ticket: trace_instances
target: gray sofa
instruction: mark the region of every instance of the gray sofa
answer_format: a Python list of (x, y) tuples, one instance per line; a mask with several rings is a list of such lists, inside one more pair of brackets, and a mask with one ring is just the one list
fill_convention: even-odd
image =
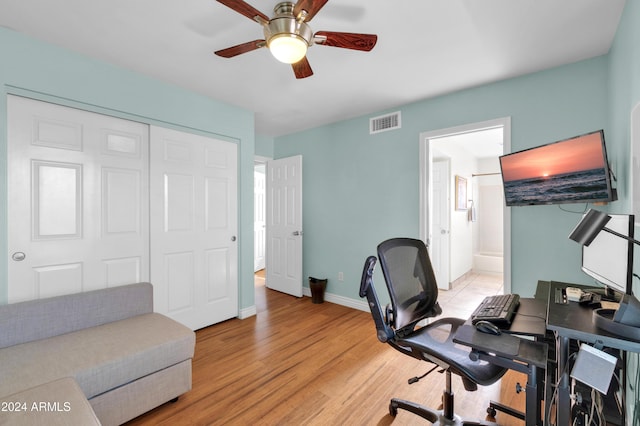
[[(12, 424), (19, 419), (16, 411), (40, 411), (24, 403), (20, 407), (15, 404), (34, 394), (43, 399), (43, 389), (72, 389), (50, 384), (62, 380), (67, 386), (69, 379), (75, 381), (101, 424), (106, 425), (120, 424), (175, 398), (191, 389), (191, 366), (195, 345), (195, 332), (165, 316), (153, 312), (153, 289), (151, 283), (138, 283), (130, 285), (0, 306), (0, 404), (0, 423)], [(72, 417), (81, 414), (82, 410), (69, 407), (73, 390), (67, 390), (67, 395), (52, 393), (44, 401), (52, 411), (62, 414), (63, 424), (83, 424)], [(21, 412), (22, 423), (40, 424), (35, 417)], [(91, 419), (85, 418), (89, 425)]]

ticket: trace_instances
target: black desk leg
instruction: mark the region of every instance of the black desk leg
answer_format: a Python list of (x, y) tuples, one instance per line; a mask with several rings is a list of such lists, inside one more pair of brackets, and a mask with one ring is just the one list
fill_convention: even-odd
[(526, 415), (525, 422), (526, 426), (537, 426), (542, 424), (541, 419), (541, 403), (540, 394), (538, 391), (537, 382), (538, 376), (537, 367), (534, 365), (530, 365), (527, 378), (526, 393)]
[(558, 336), (556, 340), (557, 344), (557, 356), (558, 360), (557, 371), (557, 402), (556, 409), (557, 425), (570, 425), (570, 420), (571, 403), (570, 396), (570, 384), (568, 368), (569, 350), (570, 340), (566, 337)]

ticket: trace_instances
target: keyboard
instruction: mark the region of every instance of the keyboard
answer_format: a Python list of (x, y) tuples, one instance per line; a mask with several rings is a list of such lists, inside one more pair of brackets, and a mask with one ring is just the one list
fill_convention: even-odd
[(510, 325), (513, 317), (519, 305), (519, 294), (506, 294), (504, 295), (496, 295), (486, 297), (471, 316), (472, 324), (475, 324), (479, 321), (483, 320), (491, 322), (497, 325), (508, 326)]

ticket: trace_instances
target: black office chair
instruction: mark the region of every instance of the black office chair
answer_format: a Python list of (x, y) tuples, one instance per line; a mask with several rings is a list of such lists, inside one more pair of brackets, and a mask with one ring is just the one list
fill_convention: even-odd
[(417, 328), (419, 322), (440, 315), (442, 311), (437, 301), (438, 291), (435, 277), (426, 247), (422, 241), (408, 238), (396, 238), (385, 241), (378, 246), (378, 255), (392, 304), (383, 310), (379, 302), (373, 283), (373, 273), (377, 259), (372, 255), (365, 261), (360, 290), (360, 297), (366, 297), (376, 326), (378, 339), (406, 355), (436, 364), (432, 371), (439, 366), (446, 372), (446, 383), (442, 399), (442, 410), (436, 411), (412, 402), (394, 398), (390, 401), (389, 412), (394, 417), (399, 409), (403, 409), (418, 415), (433, 423), (446, 424), (493, 424), (477, 422), (464, 422), (454, 414), (454, 400), (451, 388), (451, 373), (460, 376), (467, 391), (476, 391), (478, 384), (484, 386), (493, 384), (503, 376), (507, 369), (482, 361), (472, 361), (469, 356), (470, 351), (452, 341), (457, 329), (465, 322), (457, 318), (441, 318)]

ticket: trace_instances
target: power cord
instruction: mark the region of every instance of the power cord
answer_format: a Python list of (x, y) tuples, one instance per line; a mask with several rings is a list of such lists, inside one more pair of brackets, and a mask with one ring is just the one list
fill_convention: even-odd
[[(591, 409), (589, 417), (590, 421), (590, 425), (593, 424), (597, 426), (606, 425), (604, 416), (603, 409), (602, 395), (597, 390), (593, 389), (591, 391)], [(598, 423), (594, 423), (595, 418), (596, 420), (595, 414), (597, 414)]]
[(586, 203), (584, 208), (583, 211), (573, 211), (565, 208), (561, 205), (558, 205), (558, 208), (562, 211), (574, 214), (583, 214), (587, 212), (589, 204), (587, 203)]
[[(551, 401), (548, 412), (545, 412), (545, 425), (555, 425), (555, 423), (551, 423), (551, 420), (550, 420), (552, 408), (557, 402), (557, 394), (559, 385), (562, 378), (561, 376), (553, 386), (554, 390), (551, 396)], [(572, 359), (576, 357), (578, 353), (573, 353), (569, 355), (564, 366), (563, 371), (566, 372)]]
[[(627, 376), (628, 380), (629, 384), (629, 388), (634, 395), (640, 387), (640, 354), (636, 353), (634, 357), (636, 362), (635, 363), (635, 380), (629, 380), (632, 377)], [(631, 424), (640, 424), (640, 405), (637, 401), (634, 405)], [(629, 374), (632, 372), (630, 368), (627, 374)], [(628, 358), (628, 366), (630, 360)]]

